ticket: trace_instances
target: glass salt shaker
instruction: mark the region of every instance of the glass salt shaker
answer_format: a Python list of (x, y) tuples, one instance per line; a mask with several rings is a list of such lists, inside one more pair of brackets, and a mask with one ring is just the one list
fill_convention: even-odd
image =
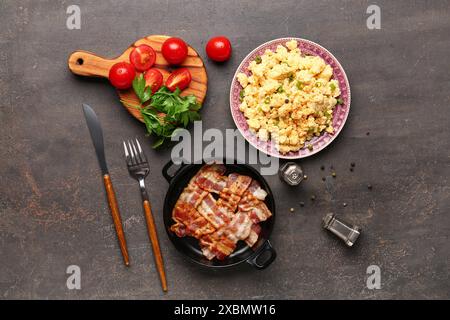
[(288, 162), (279, 168), (279, 176), (281, 180), (292, 186), (296, 186), (300, 184), (304, 177), (303, 171), (300, 165), (297, 164), (293, 162)]

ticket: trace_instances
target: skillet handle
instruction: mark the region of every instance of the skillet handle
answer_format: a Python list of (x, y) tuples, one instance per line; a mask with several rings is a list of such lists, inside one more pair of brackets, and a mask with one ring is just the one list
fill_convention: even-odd
[(165, 165), (164, 166), (162, 170), (162, 173), (165, 179), (170, 183), (174, 176), (178, 173), (181, 168), (185, 166), (185, 165), (183, 162), (180, 166), (175, 172), (173, 175), (169, 174), (169, 170), (175, 165), (173, 161), (171, 160)]
[[(262, 250), (254, 257), (246, 261), (248, 263), (257, 269), (262, 270), (266, 268), (275, 260), (277, 255), (276, 252), (269, 241), (267, 240), (264, 244)], [(267, 251), (269, 252), (269, 256), (265, 261), (259, 262), (258, 259)]]

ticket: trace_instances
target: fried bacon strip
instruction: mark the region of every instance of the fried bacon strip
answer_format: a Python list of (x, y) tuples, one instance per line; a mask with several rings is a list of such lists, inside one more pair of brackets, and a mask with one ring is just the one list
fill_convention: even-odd
[[(258, 223), (267, 220), (272, 214), (263, 201), (268, 194), (250, 177), (234, 173), (224, 176), (226, 169), (222, 164), (204, 165), (191, 180), (180, 196), (171, 215), (175, 223), (170, 229), (179, 237), (190, 236), (197, 238), (204, 256), (208, 259), (216, 258), (222, 260), (229, 256), (236, 248), (238, 241), (243, 240), (251, 248), (257, 241), (262, 228)], [(216, 200), (212, 194), (217, 194), (220, 198)]]
[(240, 175), (236, 173), (230, 173), (228, 177), (226, 188), (229, 192), (238, 196), (242, 196), (243, 194), (247, 189), (250, 185), (252, 181), (252, 178), (248, 176)]
[(267, 194), (259, 185), (257, 181), (253, 181), (247, 191), (246, 191), (238, 204), (238, 212), (247, 212), (251, 220), (256, 224), (263, 221), (267, 220), (272, 214), (263, 201)]
[(254, 224), (265, 221), (272, 216), (272, 214), (264, 202), (259, 202), (257, 206), (253, 208), (249, 211), (247, 213)]
[(205, 256), (210, 260), (215, 257), (219, 260), (224, 260), (228, 256), (235, 250), (236, 246), (236, 242), (229, 238), (227, 233), (222, 230), (218, 230), (212, 234), (206, 235), (200, 239), (200, 245)]
[(237, 213), (233, 218), (233, 219), (228, 225), (205, 237), (200, 240), (202, 251), (207, 258), (211, 260), (215, 257), (219, 260), (223, 260), (232, 253), (235, 249), (238, 241), (247, 239), (251, 233), (253, 224), (247, 214), (243, 213)]
[(191, 204), (195, 209), (197, 207), (208, 194), (208, 192), (203, 190), (194, 183), (190, 183), (183, 191), (179, 198), (180, 199), (176, 202)]
[(256, 198), (262, 201), (264, 201), (267, 195), (267, 192), (263, 189), (261, 187), (257, 181), (253, 180), (247, 190), (249, 192)]
[(227, 207), (231, 212), (235, 211), (241, 198), (241, 197), (250, 185), (252, 180), (250, 177), (241, 175), (235, 173), (231, 173), (228, 177), (227, 184), (226, 186), (219, 195), (220, 199), (218, 200), (219, 206), (223, 207)]
[(251, 230), (253, 224), (250, 218), (247, 214), (240, 212), (239, 212), (235, 214), (235, 215), (227, 228), (228, 231), (231, 236), (232, 234), (231, 238), (235, 240), (236, 242), (239, 240), (244, 240), (249, 237)]
[(225, 171), (225, 167), (222, 165), (206, 165), (201, 168), (197, 173), (190, 181), (187, 187), (183, 191), (178, 199), (177, 203), (182, 202), (189, 203), (195, 208), (197, 208), (205, 197), (208, 195), (208, 190), (203, 189), (197, 182), (201, 177), (205, 175), (213, 177), (214, 176), (220, 177)]
[(253, 247), (257, 241), (259, 237), (259, 235), (261, 231), (261, 226), (258, 224), (253, 224), (249, 235), (245, 240), (246, 244), (250, 247)]
[(216, 204), (216, 201), (212, 195), (209, 193), (201, 202), (197, 209), (200, 214), (206, 219), (216, 228), (220, 228), (224, 226), (230, 222), (231, 218), (228, 212), (219, 208)]
[(241, 199), (238, 205), (238, 212), (245, 212), (249, 217), (253, 223), (249, 237), (244, 241), (251, 247), (257, 242), (261, 228), (258, 223), (267, 220), (272, 214), (263, 201), (267, 195), (267, 192), (263, 190), (260, 186), (258, 182), (253, 180), (251, 184)]
[(189, 203), (182, 203), (177, 202), (172, 214), (172, 218), (177, 222), (171, 226), (171, 230), (179, 237), (190, 236), (200, 239), (203, 235), (213, 233), (215, 229), (205, 218), (201, 216), (197, 210)]
[(210, 165), (205, 165), (196, 175), (194, 180), (195, 184), (204, 190), (210, 192), (218, 194), (224, 189), (227, 183), (227, 178), (223, 175), (226, 169), (224, 165), (220, 164), (212, 164)]

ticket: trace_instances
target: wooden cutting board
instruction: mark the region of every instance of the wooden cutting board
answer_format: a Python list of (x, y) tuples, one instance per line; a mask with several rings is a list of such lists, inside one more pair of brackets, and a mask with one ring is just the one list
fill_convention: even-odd
[[(68, 60), (68, 67), (73, 73), (81, 76), (100, 77), (108, 78), (110, 68), (116, 63), (124, 61), (129, 63), (129, 56), (134, 47), (144, 44), (151, 46), (155, 51), (157, 55), (154, 67), (158, 69), (162, 72), (165, 81), (168, 77), (172, 69), (162, 55), (161, 50), (162, 43), (170, 36), (156, 35), (151, 35), (137, 41), (122, 53), (119, 57), (112, 59), (106, 59), (90, 52), (79, 50), (72, 53)], [(184, 89), (181, 95), (195, 95), (200, 103), (204, 101), (207, 90), (207, 74), (202, 59), (192, 47), (188, 46), (188, 56), (180, 67), (184, 67), (188, 68), (192, 76), (192, 80), (188, 88)], [(126, 104), (139, 105), (139, 100), (132, 88), (127, 90), (118, 90), (119, 98), (126, 102), (124, 106), (134, 117), (143, 122), (140, 111), (126, 105)]]

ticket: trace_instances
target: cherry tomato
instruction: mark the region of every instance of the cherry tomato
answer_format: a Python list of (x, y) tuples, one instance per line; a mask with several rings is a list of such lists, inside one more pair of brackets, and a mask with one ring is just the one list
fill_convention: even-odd
[(141, 71), (145, 71), (151, 68), (153, 65), (156, 59), (156, 54), (152, 47), (144, 44), (133, 49), (131, 53), (130, 54), (130, 59), (131, 65), (132, 63), (136, 70)]
[(188, 87), (191, 80), (192, 79), (190, 71), (186, 68), (181, 68), (172, 72), (171, 74), (166, 81), (166, 86), (171, 92), (175, 91), (177, 87), (181, 90), (183, 90)]
[(120, 89), (127, 89), (131, 87), (136, 74), (135, 70), (131, 64), (126, 62), (121, 62), (114, 64), (111, 68), (109, 72), (109, 79), (111, 83), (115, 88)]
[(206, 46), (206, 52), (209, 58), (213, 60), (213, 61), (222, 62), (227, 60), (230, 58), (232, 51), (231, 43), (230, 43), (229, 39), (223, 36), (217, 36), (219, 37), (214, 37), (209, 40)]
[(150, 87), (152, 91), (152, 93), (154, 93), (159, 90), (162, 85), (163, 81), (163, 76), (161, 72), (157, 69), (154, 68), (150, 69), (145, 73), (144, 78), (146, 83), (146, 87)]
[(167, 39), (163, 44), (161, 50), (163, 56), (170, 64), (174, 65), (178, 65), (182, 63), (186, 59), (188, 52), (188, 48), (186, 43), (182, 39), (173, 37)]

